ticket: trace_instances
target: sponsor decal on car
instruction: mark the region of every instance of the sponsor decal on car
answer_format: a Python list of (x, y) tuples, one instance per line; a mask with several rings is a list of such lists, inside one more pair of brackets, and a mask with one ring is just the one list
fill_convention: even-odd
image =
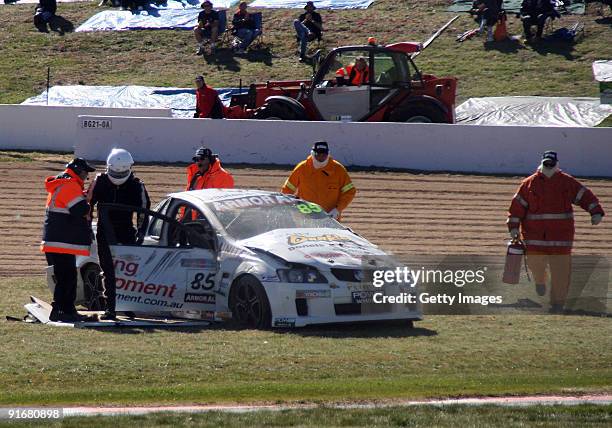
[(216, 296), (213, 294), (204, 293), (206, 294), (198, 293), (186, 293), (185, 296), (184, 301), (187, 303), (216, 304)]
[(125, 254), (120, 257), (121, 259), (127, 262), (132, 262), (136, 261), (141, 260), (141, 257), (137, 255), (131, 254)]
[(284, 317), (282, 318), (275, 318), (274, 321), (273, 326), (278, 327), (295, 327), (296, 319), (294, 318), (288, 318)]
[(331, 259), (345, 257), (350, 256), (349, 254), (342, 252), (313, 252), (313, 253), (306, 255), (305, 256), (305, 257), (310, 258), (322, 258)]
[(253, 196), (249, 196), (232, 199), (226, 199), (219, 201), (213, 201), (213, 208), (217, 211), (224, 211), (243, 208), (247, 208), (265, 206), (290, 204), (295, 203), (295, 199), (291, 197), (282, 195), (257, 195)]
[(301, 299), (327, 298), (331, 297), (331, 291), (329, 290), (297, 290), (296, 293), (296, 298)]
[(279, 282), (280, 280), (280, 278), (275, 274), (262, 274), (260, 277), (261, 281), (264, 282)]
[(353, 303), (361, 304), (372, 303), (374, 302), (374, 297), (375, 291), (353, 291), (351, 294)]
[(288, 244), (292, 246), (301, 244), (305, 242), (318, 242), (316, 241), (325, 242), (342, 242), (351, 241), (350, 237), (347, 237), (335, 234), (331, 234), (317, 235), (313, 236), (301, 234), (292, 234), (288, 236)]
[(202, 268), (213, 267), (215, 263), (214, 260), (210, 259), (204, 259), (198, 258), (196, 259), (181, 259), (180, 262), (181, 267), (192, 268)]

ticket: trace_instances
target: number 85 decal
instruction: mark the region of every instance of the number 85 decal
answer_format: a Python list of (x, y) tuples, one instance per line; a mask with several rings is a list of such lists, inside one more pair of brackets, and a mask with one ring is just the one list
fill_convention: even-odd
[(206, 275), (206, 277), (204, 273), (197, 273), (195, 276), (193, 281), (191, 281), (191, 287), (193, 290), (197, 290), (201, 289), (204, 290), (208, 290), (212, 289), (215, 285), (214, 278), (216, 273), (213, 272)]

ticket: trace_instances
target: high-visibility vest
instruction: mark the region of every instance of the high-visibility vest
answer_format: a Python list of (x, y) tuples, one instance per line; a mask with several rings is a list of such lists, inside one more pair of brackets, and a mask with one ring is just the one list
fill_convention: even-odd
[(344, 166), (330, 157), (326, 166), (318, 169), (314, 167), (311, 155), (306, 160), (299, 163), (284, 184), (281, 190), (283, 193), (294, 194), (304, 200), (318, 204), (327, 212), (335, 208), (341, 213), (347, 207), (355, 196), (356, 190)]
[(187, 185), (185, 190), (196, 190), (214, 188), (234, 188), (234, 181), (232, 175), (222, 167), (219, 159), (216, 159), (215, 162), (210, 165), (208, 170), (203, 175), (199, 171), (198, 165), (194, 163), (187, 167)]
[(45, 181), (45, 186), (48, 193), (46, 205), (46, 216), (43, 229), (43, 237), (40, 248), (42, 252), (61, 253), (88, 256), (90, 252), (91, 236), (91, 229), (87, 218), (90, 208), (83, 193), (83, 182), (77, 174), (70, 169), (66, 169), (64, 173), (58, 176), (48, 177)]
[(369, 82), (369, 72), (368, 68), (367, 68), (360, 72), (354, 65), (348, 65), (337, 70), (336, 75), (338, 77), (342, 77), (348, 80), (351, 85), (359, 86), (365, 84)]

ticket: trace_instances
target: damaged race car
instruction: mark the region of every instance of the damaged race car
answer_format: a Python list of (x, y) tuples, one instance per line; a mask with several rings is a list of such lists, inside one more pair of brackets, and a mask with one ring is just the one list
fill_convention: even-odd
[[(284, 327), (298, 327), (315, 324), (383, 320), (406, 320), (411, 327), (412, 321), (423, 319), (418, 304), (375, 303), (374, 294), (395, 295), (417, 292), (410, 284), (386, 284), (384, 288), (373, 287), (371, 279), (374, 270), (398, 267), (396, 261), (376, 246), (332, 218), (319, 206), (285, 194), (255, 190), (229, 189), (208, 189), (170, 194), (152, 210), (113, 204), (105, 204), (100, 210), (124, 210), (149, 216), (148, 230), (141, 245), (118, 245), (111, 227), (104, 227), (115, 266), (117, 296), (116, 311), (146, 314), (171, 314), (176, 317), (222, 320), (232, 318), (240, 325), (253, 328)], [(77, 300), (91, 310), (103, 310), (103, 297), (96, 252), (89, 257), (78, 257), (79, 282)], [(52, 268), (47, 268), (49, 288), (54, 289)]]

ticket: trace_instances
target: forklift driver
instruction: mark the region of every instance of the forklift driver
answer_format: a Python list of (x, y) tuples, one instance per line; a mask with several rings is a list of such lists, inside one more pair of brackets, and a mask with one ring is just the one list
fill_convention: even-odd
[(336, 73), (337, 86), (360, 86), (369, 83), (369, 66), (367, 61), (364, 56), (360, 56), (355, 59), (354, 64), (339, 68)]

